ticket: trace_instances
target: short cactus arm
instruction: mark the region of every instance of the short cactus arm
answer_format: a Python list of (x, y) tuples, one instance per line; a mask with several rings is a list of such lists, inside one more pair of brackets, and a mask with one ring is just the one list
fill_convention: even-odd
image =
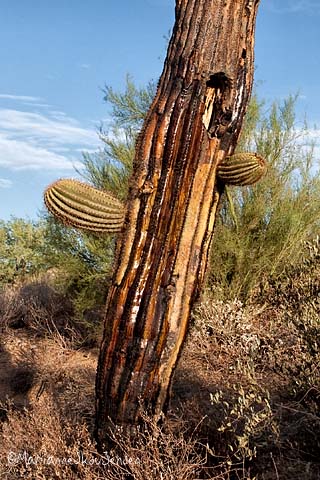
[(251, 185), (259, 181), (266, 172), (267, 166), (266, 161), (259, 155), (255, 153), (237, 153), (224, 159), (218, 167), (217, 174), (218, 177), (224, 184), (229, 185), (242, 186)]
[(44, 194), (45, 205), (54, 216), (65, 224), (77, 228), (98, 233), (116, 233), (121, 231), (124, 221), (124, 205), (119, 200), (109, 193), (102, 191), (76, 180), (68, 179), (63, 179), (57, 181), (48, 187)]
[(260, 155), (253, 153), (238, 153), (228, 157), (219, 165), (217, 173), (218, 178), (225, 184), (225, 190), (230, 209), (231, 215), (234, 221), (237, 232), (239, 227), (232, 197), (229, 190), (229, 186), (246, 186), (254, 184), (262, 178), (266, 172), (267, 168), (266, 161)]

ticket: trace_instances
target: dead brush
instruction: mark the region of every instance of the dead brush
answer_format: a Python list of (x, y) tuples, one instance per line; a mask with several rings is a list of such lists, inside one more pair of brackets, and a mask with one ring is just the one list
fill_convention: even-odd
[(0, 331), (5, 331), (9, 327), (18, 328), (24, 326), (23, 319), (21, 319), (21, 313), (22, 309), (21, 300), (18, 298), (16, 289), (13, 287), (7, 287), (0, 292)]
[(36, 408), (19, 412), (12, 410), (10, 405), (5, 407), (7, 419), (2, 425), (2, 441), (0, 447), (0, 477), (9, 480), (24, 478), (28, 480), (54, 478), (88, 480), (125, 480), (129, 478), (139, 480), (161, 479), (166, 480), (226, 479), (219, 474), (206, 476), (204, 467), (205, 459), (199, 454), (196, 439), (186, 433), (180, 426), (178, 430), (161, 427), (148, 417), (144, 417), (145, 427), (138, 429), (133, 439), (116, 429), (112, 437), (114, 448), (105, 451), (101, 454), (97, 453), (86, 424), (78, 419), (68, 419), (58, 407), (47, 391), (40, 399)]
[(68, 320), (68, 317), (64, 321), (63, 329), (58, 323), (53, 313), (45, 307), (41, 306), (36, 301), (32, 300), (27, 303), (26, 314), (26, 320), (29, 329), (37, 335), (49, 337), (61, 346), (61, 348), (70, 349), (75, 345), (80, 342), (81, 338), (80, 332), (76, 330)]
[(243, 354), (252, 354), (259, 349), (260, 343), (259, 333), (253, 324), (253, 318), (261, 312), (243, 306), (242, 301), (236, 300), (228, 302), (213, 299), (206, 295), (203, 300), (197, 307), (194, 312), (194, 323), (191, 333), (192, 341), (196, 341), (200, 344), (207, 344), (213, 342), (227, 349), (240, 349)]
[(110, 465), (105, 477), (108, 480), (118, 479), (123, 480), (130, 478), (137, 480), (161, 479), (166, 480), (192, 480), (204, 478), (220, 478), (216, 476), (205, 476), (206, 457), (200, 451), (196, 435), (188, 432), (182, 420), (177, 423), (171, 425), (167, 422), (160, 426), (156, 421), (145, 414), (143, 418), (143, 426), (137, 427), (134, 435), (124, 433), (121, 429), (113, 428), (110, 434), (110, 439), (113, 446), (111, 450), (103, 452)]
[(209, 386), (212, 382), (211, 401), (215, 411), (210, 413), (216, 421), (211, 426), (211, 436), (208, 446), (214, 462), (224, 462), (233, 472), (231, 478), (253, 478), (271, 480), (275, 478), (315, 480), (319, 478), (319, 421), (319, 324), (319, 255), (312, 255), (312, 259), (299, 269), (294, 269), (291, 274), (271, 283), (258, 302), (245, 307), (236, 301), (226, 303), (218, 302), (206, 297), (196, 310), (194, 323), (189, 336), (185, 351), (187, 366), (191, 358), (197, 359), (196, 371), (202, 373), (208, 371), (204, 379)]
[(93, 480), (104, 478), (104, 468), (99, 462), (99, 458), (96, 452), (85, 423), (73, 423), (62, 417), (56, 405), (48, 395), (44, 395), (38, 404), (36, 409), (26, 410), (22, 412), (16, 411), (9, 406), (5, 406), (7, 419), (2, 425), (1, 432), (2, 441), (0, 447), (0, 477), (9, 480), (14, 480), (18, 478), (25, 478), (29, 480), (51, 478)]
[(17, 287), (7, 287), (0, 295), (0, 309), (1, 321), (0, 328), (3, 330), (9, 328), (15, 329), (24, 328), (39, 337), (49, 336), (53, 338), (65, 348), (69, 348), (73, 345), (81, 343), (82, 339), (82, 333), (76, 324), (73, 318), (73, 312), (71, 303), (67, 298), (55, 291), (52, 287), (45, 283), (30, 283)]
[(304, 396), (307, 391), (320, 389), (320, 303), (320, 284), (319, 280), (320, 268), (320, 240), (317, 236), (313, 241), (305, 242), (305, 248), (299, 264), (294, 266), (288, 266), (280, 277), (271, 277), (268, 283), (258, 297), (257, 301), (266, 302), (278, 312), (279, 321), (282, 325), (282, 334), (278, 336), (278, 341), (266, 353), (277, 372), (286, 378), (292, 378), (292, 388), (291, 393), (298, 396)]

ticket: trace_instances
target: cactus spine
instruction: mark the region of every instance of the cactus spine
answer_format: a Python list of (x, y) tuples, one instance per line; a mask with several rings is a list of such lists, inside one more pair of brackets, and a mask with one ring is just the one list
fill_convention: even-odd
[(123, 203), (109, 193), (100, 190), (76, 180), (68, 179), (63, 179), (55, 182), (46, 189), (44, 195), (45, 204), (49, 211), (57, 218), (65, 224), (77, 228), (98, 233), (116, 233), (122, 230), (124, 219), (124, 208)]
[(265, 160), (262, 157), (255, 153), (239, 153), (228, 157), (218, 166), (217, 174), (220, 180), (227, 185), (245, 186), (254, 184), (264, 175), (267, 169), (267, 165)]

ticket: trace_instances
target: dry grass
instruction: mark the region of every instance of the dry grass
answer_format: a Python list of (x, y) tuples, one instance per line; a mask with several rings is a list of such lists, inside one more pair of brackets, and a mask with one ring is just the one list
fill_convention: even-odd
[(302, 331), (298, 320), (270, 301), (264, 305), (244, 308), (238, 301), (225, 304), (205, 298), (195, 311), (195, 318), (174, 378), (171, 407), (165, 422), (161, 427), (145, 417), (145, 428), (138, 430), (134, 440), (115, 429), (113, 450), (101, 455), (97, 453), (92, 437), (94, 418), (94, 390), (97, 350), (81, 347), (82, 332), (78, 331), (70, 313), (62, 318), (64, 300), (55, 292), (45, 293), (43, 285), (37, 295), (37, 287), (33, 286), (20, 290), (7, 290), (0, 297), (1, 327), (0, 360), (0, 427), (1, 433), (0, 456), (0, 477), (11, 480), (19, 478), (36, 479), (54, 478), (94, 480), (98, 479), (177, 480), (213, 479), (218, 480), (315, 480), (320, 478), (319, 359), (316, 348), (311, 352), (312, 338), (318, 331), (315, 317), (308, 317)]
[[(24, 478), (31, 479), (59, 478), (72, 479), (123, 479), (130, 478), (141, 479), (160, 478), (167, 480), (173, 478), (189, 480), (196, 478), (201, 466), (202, 461), (196, 447), (196, 438), (187, 438), (180, 424), (178, 434), (174, 429), (178, 423), (172, 423), (162, 428), (146, 418), (146, 429), (138, 431), (134, 442), (119, 432), (114, 434), (115, 449), (102, 455), (97, 454), (92, 438), (94, 407), (94, 386), (97, 352), (78, 351), (62, 347), (61, 343), (49, 338), (36, 338), (29, 333), (21, 332), (13, 334), (9, 331), (4, 335), (0, 357), (1, 369), (7, 371), (6, 382), (2, 382), (1, 395), (2, 399), (1, 406), (2, 417), (0, 457), (0, 477), (9, 479)], [(20, 373), (19, 388), (12, 389), (12, 375), (18, 368)], [(26, 356), (29, 360), (30, 370), (25, 365)], [(32, 371), (32, 382), (28, 377)]]
[[(29, 332), (22, 331), (8, 332), (3, 335), (0, 357), (1, 370), (7, 372), (0, 390), (3, 421), (1, 431), (2, 439), (0, 453), (0, 477), (9, 479), (22, 478), (103, 478), (98, 476), (92, 476), (89, 468), (77, 461), (79, 452), (85, 450), (88, 454), (95, 451), (89, 432), (94, 402), (94, 382), (96, 362), (96, 355), (66, 348), (55, 338), (37, 338)], [(76, 460), (69, 465), (59, 465), (69, 458)], [(15, 380), (13, 389), (13, 372), (18, 373), (19, 382)]]

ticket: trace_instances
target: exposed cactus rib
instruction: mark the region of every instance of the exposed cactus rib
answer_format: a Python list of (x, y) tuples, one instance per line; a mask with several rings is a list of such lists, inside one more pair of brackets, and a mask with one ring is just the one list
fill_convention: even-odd
[(45, 203), (48, 209), (54, 216), (67, 225), (82, 229), (99, 233), (117, 232), (121, 231), (124, 220), (124, 207), (122, 203), (112, 195), (92, 187), (76, 180), (65, 179), (59, 180), (47, 188), (44, 195)]
[(227, 185), (236, 185), (240, 186), (251, 185), (257, 182), (265, 173), (267, 169), (266, 161), (260, 156), (254, 153), (240, 153), (228, 157), (219, 165), (217, 173), (219, 179)]

